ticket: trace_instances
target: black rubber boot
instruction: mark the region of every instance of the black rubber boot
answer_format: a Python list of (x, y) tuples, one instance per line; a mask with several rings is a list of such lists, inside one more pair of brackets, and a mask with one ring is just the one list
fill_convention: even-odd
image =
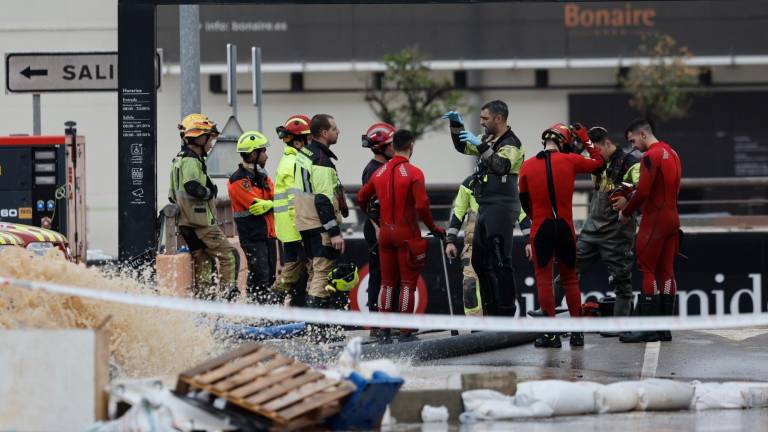
[(582, 332), (572, 332), (570, 338), (570, 346), (573, 347), (583, 347), (584, 345), (584, 336)]
[[(642, 316), (659, 316), (659, 302), (658, 295), (640, 295), (637, 307), (637, 315)], [(659, 340), (659, 331), (633, 331), (621, 334), (619, 338), (621, 342), (629, 343), (650, 342), (654, 342)]]
[(382, 329), (378, 329), (377, 338), (379, 344), (390, 344), (394, 341), (392, 341), (391, 333), (391, 329), (385, 328), (387, 329), (383, 328)]
[[(336, 342), (345, 340), (345, 337), (342, 326), (327, 324), (320, 324), (316, 323), (307, 325), (307, 333), (310, 340), (320, 343)], [(306, 308), (326, 309), (330, 308), (330, 300), (327, 298), (321, 298), (309, 295), (307, 295), (306, 302)]]
[[(631, 297), (616, 297), (612, 308), (613, 316), (616, 317), (630, 316), (632, 312), (632, 306), (633, 306)], [(605, 337), (616, 337), (620, 336), (620, 332), (600, 332), (600, 336)]]
[[(675, 316), (675, 305), (676, 295), (663, 294), (659, 296), (660, 298), (660, 311), (662, 316)], [(667, 330), (659, 331), (659, 340), (668, 342), (672, 340), (671, 331)]]
[[(531, 310), (527, 312), (527, 315), (534, 318), (546, 317), (549, 315), (547, 315), (540, 309), (534, 309), (536, 310)], [(562, 313), (568, 312), (567, 308), (556, 307), (555, 312), (556, 316)]]
[(551, 333), (545, 333), (534, 341), (534, 346), (538, 348), (561, 348), (562, 346), (561, 340), (559, 334)]
[(419, 338), (415, 335), (413, 330), (405, 330), (401, 329), (399, 334), (398, 337), (398, 341), (399, 343), (415, 341)]

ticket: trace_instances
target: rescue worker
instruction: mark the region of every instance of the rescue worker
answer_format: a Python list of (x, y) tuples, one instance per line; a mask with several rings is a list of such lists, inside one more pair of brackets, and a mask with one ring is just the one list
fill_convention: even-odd
[(274, 215), (276, 236), (282, 245), (282, 258), (283, 264), (275, 286), (275, 291), (290, 298), (289, 303), (293, 306), (304, 306), (306, 298), (306, 284), (308, 276), (307, 271), (308, 264), (301, 240), (301, 236), (296, 228), (295, 185), (296, 155), (301, 149), (308, 144), (310, 133), (310, 119), (303, 115), (293, 115), (282, 125), (276, 128), (278, 136), (286, 145), (283, 150), (283, 155), (277, 166), (275, 177)]
[[(217, 224), (215, 217), (215, 199), (219, 190), (207, 174), (205, 159), (219, 134), (217, 127), (208, 117), (202, 114), (188, 114), (178, 126), (182, 143), (182, 149), (173, 160), (170, 171), (169, 201), (178, 205), (179, 209), (178, 229), (188, 246), (193, 260), (194, 278), (193, 293), (197, 298), (234, 301), (238, 294), (236, 282), (239, 269), (239, 255)], [(211, 286), (211, 282), (215, 264), (214, 258), (218, 260), (219, 290)]]
[[(456, 245), (461, 227), (466, 218), (466, 225), (464, 229), (464, 243), (461, 254), (463, 273), (463, 302), (465, 315), (472, 315), (479, 316), (483, 315), (481, 296), (477, 275), (471, 265), (473, 235), (474, 233), (475, 221), (479, 206), (472, 193), (472, 186), (473, 176), (469, 176), (460, 185), (456, 196), (453, 202), (453, 207), (447, 232), (445, 253), (451, 259), (457, 258), (458, 252)], [(528, 244), (527, 238), (530, 233), (530, 220), (522, 210), (517, 222), (525, 238), (524, 243)]]
[[(646, 119), (637, 119), (630, 123), (625, 132), (625, 136), (633, 147), (643, 152), (637, 189), (627, 204), (620, 209), (619, 220), (621, 224), (629, 224), (633, 215), (638, 208), (643, 212), (635, 243), (638, 267), (643, 277), (642, 288), (637, 307), (637, 314), (643, 316), (673, 316), (677, 288), (674, 272), (674, 260), (679, 251), (680, 225), (677, 202), (681, 179), (681, 164), (679, 156), (667, 143), (659, 141), (655, 136), (651, 125)], [(669, 331), (642, 331), (624, 333), (619, 338), (623, 342), (671, 341), (672, 337)]]
[[(414, 313), (416, 287), (420, 272), (426, 262), (427, 240), (421, 237), (419, 218), (424, 223), (433, 235), (441, 238), (445, 236), (445, 230), (434, 223), (430, 209), (423, 172), (418, 168), (410, 163), (415, 141), (414, 135), (408, 130), (398, 130), (393, 137), (394, 157), (376, 172), (371, 180), (362, 187), (356, 196), (359, 207), (365, 210), (374, 194), (380, 202), (380, 222), (379, 247), (382, 275), (382, 282), (378, 303), (380, 312), (391, 312), (393, 308), (393, 292), (398, 283), (400, 287), (398, 312), (409, 314)], [(400, 329), (399, 341), (404, 342), (415, 338), (411, 329)], [(382, 342), (390, 342), (391, 329), (383, 329), (379, 332)]]
[(344, 194), (333, 160), (338, 159), (329, 147), (338, 141), (339, 130), (333, 117), (326, 114), (316, 114), (310, 122), (312, 141), (297, 154), (295, 179), (296, 197), (296, 227), (301, 235), (303, 246), (311, 268), (307, 294), (306, 306), (316, 308), (330, 308), (331, 292), (327, 289), (328, 275), (334, 269), (337, 259), (344, 251), (344, 240), (342, 236), (340, 226), (342, 218), (348, 215)]
[[(576, 251), (576, 237), (573, 225), (572, 205), (575, 177), (577, 173), (590, 173), (602, 167), (604, 163), (599, 151), (590, 141), (586, 129), (578, 124), (571, 127), (558, 123), (545, 130), (542, 135), (543, 150), (523, 163), (520, 173), (520, 197), (523, 208), (532, 220), (530, 258), (533, 262), (540, 306), (546, 316), (555, 316), (555, 307), (553, 285), (553, 262), (557, 262), (559, 272), (571, 317), (581, 317), (581, 296), (575, 271)], [(560, 336), (555, 333), (545, 333), (534, 342), (536, 347), (561, 347)], [(574, 134), (583, 143), (591, 159), (573, 153)], [(572, 332), (570, 340), (571, 346), (584, 346), (583, 332)]]
[(495, 100), (485, 104), (480, 111), (480, 123), (485, 133), (481, 138), (465, 130), (463, 119), (455, 110), (447, 113), (442, 117), (450, 120), (450, 130), (455, 150), (468, 155), (479, 156), (474, 176), (473, 194), (479, 205), (473, 240), (472, 266), (479, 278), (483, 310), (490, 315), (514, 316), (516, 309), (516, 293), (512, 263), (513, 224), (518, 220), (520, 209), (518, 190), (518, 173), (524, 158), (524, 152), (519, 139), (507, 124), (508, 107), (503, 101)]
[(268, 140), (260, 131), (248, 131), (241, 135), (237, 143), (236, 150), (242, 158), (237, 170), (229, 177), (228, 190), (240, 244), (247, 260), (248, 274), (246, 291), (248, 300), (260, 304), (279, 303), (279, 299), (270, 292), (275, 281), (276, 265), (276, 238), (273, 214), (274, 186), (264, 167), (268, 158), (267, 154)]
[[(362, 175), (362, 185), (366, 184), (377, 170), (393, 157), (394, 153), (392, 145), (392, 138), (395, 132), (394, 126), (386, 123), (376, 123), (370, 126), (362, 138), (362, 144), (364, 148), (369, 148), (374, 155), (364, 169)], [(381, 281), (381, 277), (378, 246), (378, 216), (376, 210), (368, 209), (368, 216), (364, 225), (364, 237), (368, 246), (369, 255), (368, 260), (368, 280), (367, 291), (369, 312), (376, 312), (378, 308), (377, 302)], [(377, 330), (372, 328), (371, 336), (376, 336)], [(379, 204), (374, 199), (375, 207)]]
[[(634, 216), (629, 224), (623, 225), (618, 222), (618, 209), (627, 203), (621, 192), (637, 185), (640, 171), (639, 158), (632, 152), (625, 151), (614, 143), (608, 136), (608, 132), (605, 128), (597, 126), (590, 129), (588, 133), (590, 141), (597, 147), (607, 165), (592, 174), (594, 189), (589, 205), (588, 215), (578, 236), (576, 248), (576, 269), (577, 277), (583, 274), (596, 262), (601, 261), (606, 265), (609, 273), (608, 283), (615, 295), (613, 311), (614, 316), (627, 316), (631, 315), (633, 295), (631, 275), (634, 258), (632, 249), (636, 228), (636, 221)], [(618, 336), (618, 333), (600, 333), (604, 336)], [(559, 286), (559, 276), (554, 283)], [(563, 291), (556, 287), (557, 292)]]

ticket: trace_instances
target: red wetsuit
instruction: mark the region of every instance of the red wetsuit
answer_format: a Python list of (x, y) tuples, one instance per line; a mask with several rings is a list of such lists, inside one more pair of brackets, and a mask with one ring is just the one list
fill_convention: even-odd
[(665, 142), (656, 142), (645, 152), (641, 162), (640, 178), (637, 190), (622, 211), (623, 216), (630, 215), (640, 207), (642, 216), (636, 239), (636, 249), (638, 266), (643, 276), (642, 291), (643, 295), (655, 295), (658, 291), (658, 287), (662, 286), (660, 294), (674, 295), (676, 291), (676, 283), (673, 268), (674, 259), (679, 252), (679, 232), (680, 224), (677, 206), (677, 197), (680, 189), (681, 173), (681, 164), (678, 154)]
[(383, 312), (393, 311), (392, 298), (394, 287), (400, 284), (399, 310), (403, 313), (413, 313), (417, 280), (426, 258), (427, 241), (422, 238), (418, 222), (420, 218), (431, 231), (437, 230), (431, 214), (422, 171), (410, 163), (405, 157), (395, 156), (382, 167), (378, 169), (369, 182), (365, 184), (357, 194), (358, 205), (364, 209), (373, 195), (377, 195), (380, 205), (380, 220), (379, 249), (382, 279), (378, 302), (379, 310)]
[[(572, 200), (576, 173), (590, 173), (601, 167), (604, 163), (598, 149), (593, 145), (586, 145), (591, 160), (580, 155), (549, 151), (543, 151), (523, 163), (520, 173), (519, 189), (523, 208), (532, 220), (531, 237), (531, 245), (540, 307), (547, 316), (555, 316), (555, 305), (553, 289), (553, 259), (557, 261), (561, 283), (564, 289), (569, 310), (571, 316), (581, 316), (581, 295), (575, 270), (575, 257), (576, 239), (572, 217)], [(552, 169), (547, 169), (548, 161)]]

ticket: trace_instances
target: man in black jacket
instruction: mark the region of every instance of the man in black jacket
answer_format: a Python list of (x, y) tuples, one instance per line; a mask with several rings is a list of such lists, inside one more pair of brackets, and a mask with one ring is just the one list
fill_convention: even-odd
[(479, 277), (483, 309), (490, 315), (514, 316), (516, 309), (516, 292), (512, 264), (513, 228), (518, 219), (521, 208), (518, 189), (518, 174), (524, 158), (524, 152), (520, 141), (507, 124), (508, 106), (498, 99), (485, 104), (480, 111), (480, 123), (484, 130), (483, 136), (477, 136), (465, 130), (463, 119), (459, 113), (452, 111), (442, 117), (450, 121), (450, 130), (455, 150), (468, 155), (479, 156), (474, 175), (473, 194), (479, 206), (473, 242), (472, 266)]

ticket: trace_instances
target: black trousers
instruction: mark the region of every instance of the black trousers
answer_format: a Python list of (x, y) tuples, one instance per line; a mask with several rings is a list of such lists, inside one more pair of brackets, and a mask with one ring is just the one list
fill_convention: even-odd
[(480, 206), (476, 223), (473, 242), (472, 264), (479, 281), (484, 315), (493, 316), (514, 316), (516, 309), (516, 303), (517, 296), (512, 265), (512, 255), (513, 231), (519, 212), (514, 212), (508, 206), (494, 205)]
[(247, 285), (248, 299), (260, 304), (268, 304), (276, 302), (277, 298), (272, 294), (272, 287), (275, 281), (276, 267), (276, 239), (266, 239), (261, 241), (241, 242), (241, 246), (247, 259), (248, 272)]
[(368, 248), (369, 253), (368, 268), (368, 280), (367, 293), (368, 301), (367, 305), (370, 312), (378, 312), (378, 297), (381, 285), (381, 270), (379, 256), (379, 251), (378, 242), (372, 222), (369, 219), (364, 226), (364, 235)]

